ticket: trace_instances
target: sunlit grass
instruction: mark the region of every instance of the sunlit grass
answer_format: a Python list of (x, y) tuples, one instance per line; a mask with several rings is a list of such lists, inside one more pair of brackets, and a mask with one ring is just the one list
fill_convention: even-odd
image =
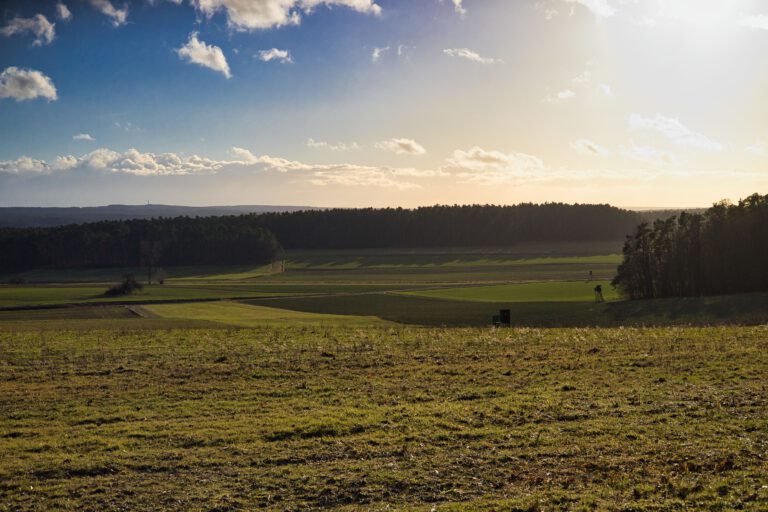
[(301, 312), (225, 301), (226, 302), (202, 303), (146, 305), (141, 308), (161, 318), (178, 319), (194, 319), (222, 323), (230, 326), (247, 327), (253, 327), (278, 324), (286, 325), (295, 324), (313, 324), (380, 325), (386, 323), (379, 318), (371, 316), (329, 315), (325, 314)]
[(765, 510), (768, 506), (765, 471), (768, 347), (767, 328), (565, 329), (440, 329), (303, 325), (235, 330), (124, 331), (0, 333), (0, 504), (10, 510), (387, 510)]

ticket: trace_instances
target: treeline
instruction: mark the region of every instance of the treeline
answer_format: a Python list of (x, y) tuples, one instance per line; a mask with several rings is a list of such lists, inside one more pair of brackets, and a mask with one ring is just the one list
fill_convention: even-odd
[(636, 299), (709, 295), (768, 291), (768, 195), (755, 194), (734, 205), (726, 202), (717, 203), (703, 214), (682, 214), (649, 224), (641, 223), (626, 240), (623, 251), (623, 261), (613, 282), (626, 296)]
[(0, 271), (13, 272), (39, 268), (116, 267), (230, 264), (261, 264), (271, 261), (282, 249), (272, 233), (258, 225), (254, 217), (247, 216), (198, 218), (180, 217), (169, 219), (110, 221), (50, 228), (0, 229)]
[(261, 214), (256, 217), (259, 225), (271, 231), (286, 248), (297, 249), (431, 248), (438, 247), (480, 247), (509, 246), (524, 242), (552, 242), (620, 240), (641, 221), (639, 214), (606, 205), (570, 205), (558, 203), (542, 204), (521, 204), (513, 206), (437, 206), (412, 209), (393, 208), (379, 209), (337, 209)]
[(580, 242), (620, 240), (642, 220), (637, 213), (605, 205), (572, 205), (550, 203), (509, 206), (438, 206), (413, 209), (334, 209), (203, 218), (187, 217), (110, 221), (46, 228), (0, 228), (0, 270), (10, 272), (45, 267), (67, 268), (78, 267), (139, 266), (261, 263), (271, 260), (282, 246), (293, 249), (346, 249), (480, 247), (509, 246), (524, 242)]

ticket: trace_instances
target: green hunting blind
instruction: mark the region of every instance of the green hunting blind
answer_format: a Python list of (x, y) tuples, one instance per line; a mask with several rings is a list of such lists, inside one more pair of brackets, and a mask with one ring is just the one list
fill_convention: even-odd
[(500, 309), (498, 315), (493, 315), (492, 320), (494, 326), (507, 326), (507, 327), (511, 326), (511, 309)]

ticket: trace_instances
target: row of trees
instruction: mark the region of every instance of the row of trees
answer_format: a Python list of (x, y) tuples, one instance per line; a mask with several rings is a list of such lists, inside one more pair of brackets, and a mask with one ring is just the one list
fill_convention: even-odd
[(0, 269), (9, 272), (45, 267), (69, 268), (74, 267), (135, 266), (218, 264), (243, 264), (267, 262), (281, 250), (279, 241), (289, 249), (337, 249), (506, 246), (532, 241), (556, 242), (571, 241), (618, 240), (641, 220), (638, 214), (606, 205), (572, 205), (550, 203), (509, 206), (438, 206), (413, 209), (337, 209), (201, 218), (178, 217), (147, 220), (108, 221), (51, 228), (0, 229)]
[(663, 220), (656, 220), (652, 225), (642, 223), (628, 236), (623, 249), (623, 261), (613, 282), (629, 298), (653, 298), (708, 295), (768, 291), (768, 195), (755, 194), (734, 205), (727, 202), (719, 202), (702, 214), (682, 214)]
[(513, 206), (472, 205), (464, 206), (437, 206), (412, 209), (393, 208), (379, 209), (337, 209), (261, 214), (256, 217), (259, 225), (273, 232), (286, 248), (301, 249), (423, 248), (440, 247), (476, 247), (509, 246), (524, 242), (550, 242), (620, 240), (642, 220), (639, 214), (606, 205), (570, 205), (558, 203), (542, 204), (521, 204)]
[(109, 221), (49, 228), (0, 229), (0, 269), (9, 272), (45, 267), (71, 268), (76, 267), (141, 266), (150, 268), (158, 265), (241, 264), (269, 262), (283, 246), (294, 249), (335, 249), (508, 246), (524, 242), (550, 242), (619, 240), (642, 220), (638, 214), (606, 205), (572, 205), (550, 203), (509, 206), (438, 206), (413, 209), (337, 209), (200, 218), (179, 217), (144, 220)]
[(163, 265), (259, 264), (271, 262), (282, 249), (272, 233), (260, 226), (254, 217), (246, 216), (228, 217), (155, 219), (149, 220), (110, 221), (50, 228), (0, 229), (0, 271), (13, 272), (38, 268), (121, 267), (143, 266), (148, 268)]

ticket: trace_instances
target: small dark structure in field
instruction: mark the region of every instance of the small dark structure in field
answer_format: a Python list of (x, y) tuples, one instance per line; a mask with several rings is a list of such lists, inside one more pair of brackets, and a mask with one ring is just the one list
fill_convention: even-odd
[(129, 295), (135, 291), (140, 290), (143, 288), (142, 284), (137, 281), (132, 275), (125, 275), (123, 281), (108, 288), (104, 294), (106, 296), (116, 296)]
[(595, 301), (596, 303), (600, 303), (604, 302), (604, 298), (602, 292), (602, 285), (598, 284), (599, 285), (596, 285), (594, 289), (595, 297)]
[(499, 315), (494, 315), (492, 320), (494, 326), (504, 326), (508, 327), (511, 326), (511, 309), (502, 309), (499, 311)]

